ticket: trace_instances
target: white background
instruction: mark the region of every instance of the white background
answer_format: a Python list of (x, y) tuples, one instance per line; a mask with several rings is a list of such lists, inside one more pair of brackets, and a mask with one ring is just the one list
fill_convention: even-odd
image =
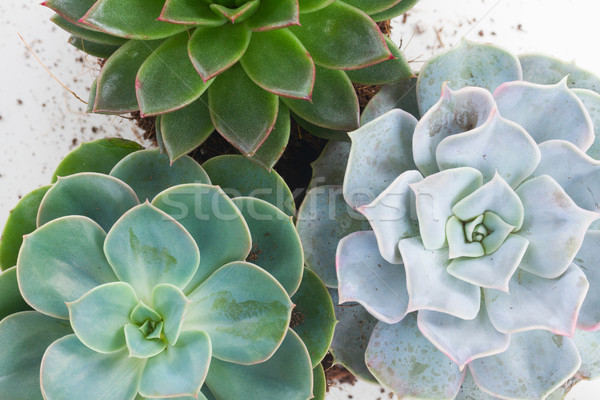
[[(95, 59), (85, 55), (66, 43), (68, 35), (48, 21), (51, 11), (30, 0), (1, 0), (0, 8), (0, 228), (4, 225), (10, 209), (25, 193), (49, 182), (53, 169), (64, 155), (83, 141), (112, 136), (119, 136), (135, 140), (140, 136), (131, 121), (119, 117), (84, 114), (85, 106), (59, 84), (50, 73), (83, 99), (87, 101), (90, 83), (99, 69)], [(456, 44), (461, 37), (499, 44), (516, 53), (531, 52), (549, 53), (566, 60), (575, 60), (580, 66), (600, 74), (600, 49), (598, 43), (600, 36), (600, 4), (591, 0), (422, 0), (405, 18), (401, 17), (394, 21), (393, 39), (400, 45), (416, 71), (428, 57)], [(332, 388), (326, 400), (358, 399), (363, 400), (383, 400), (388, 398), (388, 392), (382, 393), (379, 387), (366, 384), (357, 384), (353, 387), (343, 386)], [(600, 398), (600, 383), (583, 383), (576, 386), (569, 396), (568, 400), (595, 400)], [(44, 69), (35, 59), (19, 37), (19, 32), (48, 70)]]

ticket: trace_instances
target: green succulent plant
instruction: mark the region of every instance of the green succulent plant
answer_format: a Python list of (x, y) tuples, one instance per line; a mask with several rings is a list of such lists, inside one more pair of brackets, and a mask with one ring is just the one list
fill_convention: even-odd
[[(580, 69), (545, 56), (515, 56), (497, 47), (464, 41), (455, 48), (426, 62), (414, 87), (409, 81), (383, 90), (364, 111), (362, 128), (350, 133), (352, 144), (332, 143), (314, 165), (317, 181), (300, 208), (297, 226), (306, 250), (307, 265), (319, 274), (329, 286), (338, 288), (332, 295), (337, 302), (354, 305), (351, 310), (341, 307), (335, 311), (340, 321), (332, 346), (336, 359), (367, 380), (381, 383), (402, 397), (421, 399), (561, 399), (575, 382), (600, 376), (600, 315), (598, 311), (600, 216), (600, 162), (597, 158), (600, 94), (600, 80)], [(345, 337), (354, 337), (359, 329), (363, 337), (353, 348)], [(348, 160), (344, 170), (338, 160), (345, 154)], [(400, 99), (407, 110), (394, 109)]]
[(390, 83), (411, 75), (411, 71), (397, 47), (381, 33), (375, 21), (387, 20), (410, 9), (418, 0), (150, 0), (48, 0), (42, 3), (58, 13), (51, 19), (59, 26), (73, 34), (70, 43), (93, 55), (108, 58), (91, 93), (89, 111), (114, 114), (138, 111), (144, 116), (158, 116), (157, 130), (171, 159), (175, 160), (200, 145), (215, 129), (242, 153), (268, 169), (274, 165), (286, 147), (290, 133), (290, 112), (318, 127), (346, 131), (358, 128), (358, 100), (351, 83), (376, 84)]
[[(270, 202), (251, 196), (248, 186), (229, 185), (228, 190), (238, 194), (233, 199), (210, 181), (213, 172), (216, 181), (227, 182), (225, 171), (243, 167), (250, 181), (262, 181), (261, 194), (285, 184), (275, 172), (268, 172), (240, 156), (224, 156), (207, 161), (206, 170), (186, 156), (171, 164), (167, 156), (155, 150), (141, 150), (131, 142), (111, 139), (85, 144), (65, 158), (57, 170), (58, 177), (54, 184), (23, 198), (10, 216), (0, 246), (3, 260), (10, 260), (17, 251), (16, 265), (0, 273), (0, 338), (11, 345), (0, 348), (0, 398), (5, 399), (120, 399), (170, 398), (217, 400), (281, 398), (303, 400), (323, 398), (325, 389), (321, 361), (329, 347), (335, 322), (333, 308), (327, 290), (316, 275), (303, 273), (303, 251), (291, 217)], [(293, 305), (303, 318), (290, 329)], [(12, 239), (29, 230), (21, 244)]]

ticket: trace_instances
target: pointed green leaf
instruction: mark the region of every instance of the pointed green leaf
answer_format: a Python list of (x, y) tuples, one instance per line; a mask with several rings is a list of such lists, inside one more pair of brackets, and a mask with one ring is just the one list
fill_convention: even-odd
[(303, 129), (315, 136), (324, 139), (332, 141), (350, 141), (347, 131), (329, 129), (325, 128), (312, 124), (305, 120), (301, 118), (297, 115), (292, 113), (293, 118), (296, 123)]
[(188, 44), (188, 50), (189, 56), (196, 70), (203, 80), (206, 81), (216, 76), (236, 63), (245, 53), (253, 33), (247, 28), (245, 24), (232, 24), (228, 23), (219, 27), (199, 27), (193, 33)]
[(387, 37), (385, 37), (386, 42), (394, 58), (377, 64), (356, 70), (345, 71), (353, 83), (373, 85), (391, 84), (414, 76), (410, 67), (403, 54), (395, 43)]
[(383, 35), (374, 21), (361, 11), (343, 2), (338, 1), (321, 10), (301, 15), (301, 25), (289, 28), (304, 44), (317, 64), (327, 68), (344, 69), (356, 69), (375, 64), (393, 57), (388, 48)]
[(313, 368), (313, 392), (314, 400), (324, 400), (327, 389), (327, 383), (323, 366), (319, 363), (316, 367)]
[(6, 224), (0, 237), (0, 266), (3, 271), (15, 265), (16, 265), (20, 247), (23, 241), (23, 236), (33, 232), (37, 226), (36, 222), (39, 206), (44, 196), (51, 186), (46, 186), (37, 189), (24, 196), (10, 212)]
[(246, 74), (241, 65), (235, 65), (228, 70), (220, 74), (208, 92), (211, 118), (216, 129), (222, 136), (245, 155), (253, 155), (267, 137), (274, 127), (277, 117), (279, 100), (276, 95), (265, 91), (254, 83)]
[(102, 248), (106, 235), (99, 225), (86, 217), (78, 216), (69, 216), (49, 222), (24, 239), (17, 266), (17, 272), (21, 292), (28, 303), (38, 310), (52, 316), (67, 319), (69, 315), (65, 301), (74, 301), (98, 285), (118, 280), (103, 254)]
[(385, 11), (388, 9), (393, 7), (399, 3), (407, 0), (345, 0), (346, 3), (355, 7), (361, 10), (370, 15)]
[(186, 30), (185, 26), (159, 21), (157, 19), (161, 13), (164, 4), (164, 0), (98, 0), (78, 22), (84, 23), (104, 32), (117, 36), (134, 39), (140, 39), (144, 40), (165, 38)]
[[(213, 12), (218, 15), (221, 15), (228, 19), (232, 24), (240, 23), (246, 20), (250, 17), (255, 14), (258, 9), (260, 4), (260, 0), (247, 0), (246, 3), (238, 7), (234, 7), (230, 8), (217, 3), (218, 4), (211, 4), (210, 7)], [(236, 2), (236, 5), (241, 3)]]
[(296, 306), (293, 312), (292, 325), (294, 330), (300, 337), (307, 347), (313, 367), (317, 367), (325, 356), (332, 342), (336, 320), (332, 301), (326, 288), (322, 282), (315, 273), (305, 268), (301, 286), (291, 299)]
[(42, 399), (42, 394), (40, 388), (40, 364), (45, 351), (54, 341), (73, 332), (68, 321), (60, 320), (32, 311), (27, 311), (11, 315), (0, 322), (0, 343), (7, 344), (0, 347), (0, 399), (14, 399), (33, 400)]
[(187, 183), (210, 183), (208, 176), (199, 164), (190, 157), (183, 157), (172, 163), (171, 164), (168, 156), (160, 153), (158, 149), (137, 152), (126, 157), (119, 162), (112, 170), (110, 174), (131, 186), (137, 194), (139, 199), (146, 200), (151, 200), (160, 192), (170, 187)]
[(143, 147), (137, 143), (129, 140), (118, 138), (107, 138), (89, 142), (82, 143), (79, 147), (68, 154), (60, 163), (53, 174), (52, 183), (55, 183), (58, 177), (63, 177), (82, 172), (95, 172), (105, 174), (109, 174), (113, 167), (122, 159), (130, 153), (143, 149)]
[(175, 286), (167, 284), (160, 284), (153, 289), (152, 298), (153, 307), (156, 312), (161, 315), (164, 323), (163, 332), (165, 339), (170, 345), (175, 345), (178, 340), (184, 318), (184, 314), (189, 301), (180, 289)]
[(134, 40), (130, 40), (109, 57), (102, 69), (98, 81), (97, 91), (93, 107), (94, 112), (101, 112), (115, 113), (135, 111), (139, 109), (138, 101), (136, 95), (135, 79), (141, 65), (163, 42), (162, 40), (148, 41)]
[(289, 188), (285, 182), (277, 172), (273, 170), (269, 172), (253, 163), (247, 159), (238, 155), (224, 155), (212, 158), (203, 164), (203, 167), (209, 175), (211, 180), (214, 184), (219, 186), (227, 193), (233, 197), (249, 196), (264, 200), (274, 205), (284, 212), (289, 215), (293, 215), (295, 209), (294, 198)]
[(262, 269), (252, 264), (244, 262), (232, 262), (219, 269), (188, 296), (193, 303), (188, 307), (189, 311), (184, 322), (184, 330), (201, 329), (211, 336), (213, 356), (220, 360), (242, 364), (255, 364), (269, 359), (280, 345), (286, 333), (290, 320), (292, 304), (284, 288), (269, 274)]
[(203, 383), (211, 363), (211, 338), (203, 331), (187, 331), (182, 333), (176, 345), (170, 346), (167, 350), (148, 360), (144, 369), (140, 383), (139, 391), (141, 395), (154, 398), (163, 397), (197, 396)]
[(140, 330), (144, 326), (146, 322), (156, 322), (156, 323), (160, 322), (162, 318), (160, 314), (159, 314), (149, 306), (142, 301), (140, 301), (131, 311), (129, 318), (134, 324), (141, 325)]
[(95, 78), (91, 86), (89, 95), (88, 96), (88, 101), (86, 109), (86, 113), (93, 113), (93, 108), (97, 93), (97, 78)]
[(247, 20), (246, 25), (250, 28), (256, 31), (262, 31), (281, 28), (299, 24), (299, 6), (297, 0), (261, 0), (259, 8), (254, 15)]
[(119, 47), (119, 46), (110, 45), (98, 43), (84, 39), (74, 35), (72, 35), (67, 42), (76, 48), (90, 55), (101, 58), (107, 58), (111, 56)]
[(301, 243), (291, 217), (287, 215), (266, 201), (251, 197), (239, 197), (232, 200), (240, 210), (249, 227), (252, 239), (252, 249), (247, 260), (261, 267), (275, 277), (291, 297), (298, 290), (302, 277), (304, 261)]
[(167, 40), (156, 49), (142, 64), (137, 74), (135, 86), (140, 110), (143, 116), (155, 115), (177, 110), (192, 103), (202, 95), (213, 81), (204, 82), (195, 69), (189, 57), (187, 48), (189, 39), (189, 33), (185, 32)]
[(176, 111), (162, 115), (160, 121), (157, 125), (160, 129), (163, 142), (164, 149), (172, 163), (195, 149), (205, 141), (215, 129), (210, 118), (207, 92), (197, 100), (188, 106)]
[(212, 393), (219, 399), (263, 400), (268, 399), (305, 400), (312, 397), (313, 377), (309, 358), (306, 348), (296, 333), (289, 329), (283, 342), (276, 353), (267, 361), (253, 365), (243, 365), (227, 362), (217, 359), (212, 360), (206, 382)]
[(301, 15), (302, 14), (307, 13), (319, 10), (326, 7), (336, 0), (298, 0)]
[(97, 0), (46, 0), (41, 4), (50, 8), (65, 18), (73, 23), (77, 22), (81, 18), (85, 15), (88, 10), (92, 7)]
[(120, 350), (126, 346), (123, 329), (129, 322), (129, 315), (138, 302), (135, 292), (129, 284), (122, 282), (114, 282), (98, 286), (91, 290), (75, 301), (67, 303), (71, 324), (75, 333), (80, 341), (92, 350), (102, 353), (110, 353)]
[(315, 65), (310, 55), (300, 41), (287, 28), (263, 32), (255, 32), (245, 53), (240, 62), (248, 75), (255, 83), (264, 89), (280, 96), (310, 100), (315, 80)]
[(290, 113), (288, 108), (284, 103), (280, 101), (277, 119), (274, 127), (267, 138), (256, 152), (250, 159), (254, 162), (270, 171), (277, 162), (284, 152), (289, 140), (291, 127)]
[(31, 310), (31, 308), (23, 299), (18, 286), (16, 267), (12, 267), (0, 273), (0, 321), (6, 317), (17, 312)]
[(138, 326), (131, 323), (124, 326), (124, 336), (129, 354), (129, 358), (147, 359), (156, 356), (165, 350), (167, 344), (159, 338), (147, 336), (141, 331)]
[(160, 16), (159, 20), (177, 24), (194, 25), (213, 27), (225, 24), (227, 21), (224, 16), (220, 16), (213, 12), (210, 7), (208, 2), (193, 0), (167, 0)]
[(108, 175), (86, 172), (59, 178), (52, 188), (50, 188), (41, 203), (37, 218), (37, 225), (41, 226), (50, 221), (67, 215), (82, 215), (88, 217), (96, 222), (106, 231), (110, 229), (116, 220), (128, 210), (140, 203), (134, 191), (122, 181)]
[(82, 39), (100, 44), (116, 46), (122, 45), (128, 40), (94, 30), (87, 29), (79, 25), (72, 23), (58, 14), (56, 14), (49, 19), (62, 29)]
[(198, 247), (191, 236), (184, 227), (167, 214), (146, 202), (123, 215), (107, 235), (104, 245), (106, 257), (121, 281), (130, 283), (134, 288), (139, 298), (149, 304), (152, 290), (158, 283), (169, 283), (181, 288), (187, 285), (196, 272), (200, 259)]
[(316, 71), (315, 82), (311, 101), (281, 97), (282, 99), (290, 108), (293, 112), (309, 122), (316, 125), (326, 128), (338, 130), (353, 130), (359, 127), (359, 103), (353, 86), (350, 80), (344, 71), (338, 71), (324, 68), (317, 66)]
[(184, 290), (186, 294), (194, 289), (216, 270), (225, 264), (234, 261), (246, 259), (251, 247), (251, 239), (248, 227), (239, 210), (231, 200), (219, 187), (202, 184), (189, 184), (177, 186), (162, 192), (153, 200), (152, 204), (180, 222), (193, 237), (200, 250), (201, 256), (200, 265), (192, 280)]
[(144, 360), (129, 358), (126, 350), (114, 353), (106, 354), (97, 353), (83, 345), (75, 335), (68, 335), (56, 341), (47, 349), (42, 361), (40, 376), (42, 390), (47, 399), (78, 399), (84, 392), (86, 397), (100, 400), (133, 399), (137, 393), (140, 377), (144, 364)]
[(403, 0), (396, 4), (395, 6), (391, 7), (384, 11), (374, 14), (369, 15), (374, 21), (379, 22), (386, 21), (405, 13), (413, 7), (419, 0)]

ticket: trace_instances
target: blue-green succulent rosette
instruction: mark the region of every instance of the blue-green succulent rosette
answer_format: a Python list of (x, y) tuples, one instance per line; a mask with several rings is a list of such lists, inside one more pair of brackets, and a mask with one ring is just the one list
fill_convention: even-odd
[[(355, 310), (337, 309), (340, 321), (332, 347), (337, 358), (359, 376), (384, 385), (402, 397), (414, 399), (529, 399), (562, 398), (574, 382), (600, 375), (600, 290), (600, 162), (598, 156), (599, 79), (581, 69), (538, 54), (518, 58), (497, 47), (464, 41), (454, 49), (429, 61), (423, 68), (412, 93), (406, 85), (386, 89), (366, 110), (363, 127), (351, 133), (352, 144), (331, 144), (315, 165), (315, 177), (320, 177), (301, 207), (298, 226), (306, 251), (307, 265), (318, 273), (329, 286), (338, 288), (333, 298)], [(326, 174), (320, 173), (340, 154), (348, 154), (347, 168), (337, 166)], [(359, 348), (351, 349), (343, 337), (355, 335), (359, 327), (364, 337)], [(310, 229), (315, 237), (334, 236), (325, 244), (309, 238)], [(407, 103), (409, 112), (394, 107), (398, 101)]]
[[(85, 145), (67, 157), (57, 171), (58, 176), (70, 169), (34, 201), (35, 193), (14, 211), (20, 221), (36, 210), (36, 227), (19, 243), (3, 241), (0, 251), (5, 261), (18, 249), (17, 265), (2, 272), (0, 281), (13, 291), (1, 294), (2, 303), (8, 310), (0, 324), (0, 338), (5, 345), (0, 350), (0, 399), (120, 399), (169, 398), (220, 400), (278, 398), (305, 400), (324, 397), (323, 371), (319, 364), (330, 344), (334, 323), (333, 308), (324, 286), (313, 273), (303, 274), (303, 251), (290, 216), (269, 202), (247, 193), (252, 184), (261, 181), (263, 194), (284, 183), (275, 172), (269, 173), (240, 156), (213, 158), (202, 167), (187, 156), (170, 165), (168, 157), (155, 150), (139, 150), (134, 146), (110, 159), (114, 147), (121, 150), (129, 144), (119, 141), (116, 146), (105, 140)], [(227, 185), (238, 194), (232, 198), (210, 180), (227, 183), (227, 175), (241, 168), (247, 172), (246, 185)], [(294, 302), (307, 317), (294, 331), (289, 327)], [(84, 168), (109, 172), (78, 172), (80, 158), (91, 150), (94, 156)], [(11, 240), (20, 228), (11, 217), (5, 230)], [(20, 294), (31, 310), (16, 312), (23, 304), (10, 282), (17, 283)], [(315, 338), (313, 328), (324, 334)]]

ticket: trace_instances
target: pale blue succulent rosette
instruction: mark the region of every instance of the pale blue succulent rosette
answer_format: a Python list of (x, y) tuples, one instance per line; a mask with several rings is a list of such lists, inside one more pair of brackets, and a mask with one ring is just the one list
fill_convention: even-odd
[[(46, 189), (38, 204), (19, 204), (15, 214), (23, 218), (37, 208), (36, 226), (21, 243), (16, 266), (0, 274), (0, 282), (14, 291), (16, 281), (25, 304), (17, 297), (2, 292), (1, 304), (6, 305), (0, 328), (0, 399), (92, 399), (121, 400), (168, 398), (223, 400), (279, 398), (306, 400), (315, 396), (321, 400), (326, 387), (320, 362), (329, 347), (334, 325), (333, 308), (324, 285), (313, 273), (303, 274), (303, 251), (291, 217), (272, 203), (252, 196), (244, 185), (227, 185), (238, 197), (229, 197), (215, 181), (224, 182), (242, 166), (248, 177), (247, 183), (261, 181), (264, 188), (274, 189), (283, 183), (277, 173), (265, 171), (240, 156), (217, 157), (206, 163), (204, 168), (186, 156), (171, 165), (167, 156), (156, 150), (140, 150), (112, 161), (110, 173), (73, 171)], [(295, 303), (307, 317), (291, 330), (290, 319)], [(65, 159), (58, 171), (76, 163), (77, 153)], [(15, 250), (13, 244), (3, 244), (6, 254)], [(9, 221), (5, 233), (18, 229)], [(324, 334), (315, 338), (313, 328)], [(15, 312), (28, 306), (33, 310)]]
[[(352, 144), (332, 143), (314, 165), (314, 184), (301, 208), (297, 224), (305, 249), (307, 265), (321, 276), (344, 306), (335, 308), (340, 320), (332, 346), (335, 359), (362, 378), (380, 383), (404, 399), (560, 399), (579, 380), (600, 376), (600, 165), (595, 127), (599, 127), (600, 80), (577, 67), (543, 56), (516, 57), (497, 47), (463, 41), (458, 47), (429, 61), (420, 72), (416, 88), (406, 83), (382, 89), (365, 111), (363, 127), (351, 134)], [(347, 339), (361, 329), (363, 339), (353, 349)], [(338, 160), (346, 154), (348, 161), (345, 170)], [(400, 103), (407, 111), (393, 108)]]

